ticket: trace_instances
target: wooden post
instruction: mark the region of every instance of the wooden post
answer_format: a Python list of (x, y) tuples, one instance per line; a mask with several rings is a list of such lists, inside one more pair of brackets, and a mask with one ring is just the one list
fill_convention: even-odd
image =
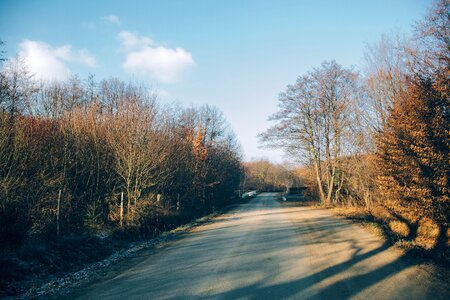
[(157, 194), (156, 200), (159, 206), (161, 199), (161, 194)]
[(123, 227), (123, 192), (121, 192), (120, 208), (120, 227)]
[(61, 198), (62, 190), (60, 189), (59, 191), (57, 203), (57, 217), (56, 224), (57, 226), (56, 231), (58, 238), (60, 235), (60, 208)]

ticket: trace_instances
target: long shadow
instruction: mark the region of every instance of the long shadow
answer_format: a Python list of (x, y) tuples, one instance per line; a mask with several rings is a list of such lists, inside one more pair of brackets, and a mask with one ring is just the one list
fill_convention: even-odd
[[(414, 265), (414, 262), (405, 261), (402, 256), (392, 256), (392, 261), (374, 269), (369, 262), (368, 267), (361, 262), (382, 258), (385, 251), (389, 251), (390, 244), (369, 241), (369, 248), (363, 247), (359, 238), (345, 237), (345, 233), (352, 229), (353, 225), (340, 219), (318, 216), (309, 218), (306, 222), (297, 224), (293, 230), (290, 218), (277, 218), (276, 214), (285, 214), (285, 212), (263, 210), (258, 207), (256, 211), (265, 213), (267, 217), (248, 240), (245, 220), (245, 216), (226, 218), (217, 220), (218, 228), (204, 228), (200, 231), (191, 233), (183, 243), (177, 243), (165, 250), (164, 256), (154, 257), (146, 263), (135, 268), (126, 282), (133, 291), (133, 297), (148, 298), (149, 292), (153, 295), (163, 295), (172, 289), (177, 290), (168, 299), (180, 299), (190, 297), (198, 298), (233, 299), (241, 298), (252, 299), (279, 299), (291, 297), (295, 299), (301, 298), (322, 299), (347, 299), (353, 297), (388, 278), (397, 274)], [(331, 259), (327, 265), (311, 274), (297, 275), (283, 281), (270, 284), (281, 271), (261, 266), (272, 257), (277, 258), (281, 266), (309, 259), (302, 254), (294, 257), (288, 256), (300, 247), (321, 251), (319, 247), (308, 246), (335, 243), (337, 249), (322, 253), (324, 260)], [(185, 295), (178, 293), (185, 290), (176, 281), (185, 282), (194, 286), (206, 281), (215, 271), (215, 279), (230, 278), (237, 279), (257, 273), (262, 277), (256, 281), (246, 281), (229, 290), (212, 291), (205, 295), (199, 294)], [(118, 287), (107, 294), (114, 299), (124, 297), (127, 291)], [(230, 247), (230, 239), (240, 239), (247, 247)], [(350, 256), (339, 256), (342, 246), (349, 247), (345, 249)], [(331, 266), (333, 255), (340, 258), (347, 257), (345, 261), (338, 260)], [(111, 280), (113, 288), (123, 279), (118, 278)], [(215, 259), (223, 259), (222, 264), (215, 269)], [(435, 298), (449, 296), (448, 290)], [(311, 256), (322, 255), (319, 253), (305, 253)], [(293, 239), (292, 231), (301, 239)], [(219, 258), (211, 253), (225, 254)], [(361, 266), (367, 267), (367, 271), (363, 273)], [(190, 253), (189, 259), (182, 253)], [(168, 266), (173, 269), (157, 269)], [(280, 257), (276, 256), (281, 252), (285, 255)], [(158, 259), (165, 259), (163, 264)], [(230, 251), (220, 251), (227, 248)]]
[[(299, 293), (319, 283), (329, 277), (336, 275), (360, 261), (365, 259), (361, 257), (329, 268), (318, 273), (296, 280), (268, 286), (263, 286), (259, 283), (254, 284), (222, 293), (214, 294), (209, 296), (215, 299), (236, 299), (240, 298), (251, 299), (274, 299), (272, 298), (282, 299), (292, 297), (298, 297)], [(311, 293), (300, 298), (315, 299), (348, 299), (383, 280), (411, 266), (402, 262), (400, 258), (382, 267), (365, 274), (343, 279), (321, 289), (316, 293)], [(380, 252), (385, 248), (381, 248), (368, 255), (363, 256), (367, 258)]]
[[(364, 253), (360, 253), (363, 249), (355, 247), (356, 250), (351, 258), (344, 262), (332, 266), (300, 279), (267, 286), (262, 282), (255, 283), (225, 292), (217, 293), (207, 296), (216, 299), (235, 299), (239, 298), (254, 299), (264, 299), (298, 297), (298, 294), (332, 277), (340, 275), (362, 261), (367, 260), (385, 251), (389, 251), (391, 244), (387, 242), (370, 251)], [(307, 299), (349, 299), (388, 278), (418, 264), (419, 263), (410, 260), (404, 255), (398, 257), (393, 261), (378, 268), (365, 273), (343, 278), (306, 296)], [(427, 291), (427, 297), (431, 295), (432, 299), (449, 299), (450, 295), (448, 289), (438, 291)], [(321, 228), (314, 228), (313, 232), (318, 234), (321, 230), (323, 234), (328, 226), (325, 225)], [(326, 240), (330, 238), (325, 234), (321, 240)], [(389, 295), (382, 295), (374, 298), (390, 296)], [(310, 229), (304, 229), (305, 232)]]
[[(224, 299), (233, 299), (242, 297), (258, 299), (263, 298), (270, 297), (270, 295), (276, 295), (276, 297), (287, 297), (294, 296), (301, 291), (321, 282), (330, 277), (340, 274), (358, 263), (389, 249), (389, 245), (384, 244), (366, 253), (358, 254), (363, 249), (353, 246), (356, 250), (350, 260), (334, 265), (315, 273), (297, 280), (280, 284), (268, 286), (263, 286), (259, 283), (250, 285), (219, 294), (209, 295), (213, 298)], [(343, 299), (355, 294), (391, 275), (395, 272), (399, 272), (404, 269), (410, 266), (401, 262), (401, 258), (391, 263), (369, 273), (339, 281), (324, 289), (314, 297), (326, 299), (336, 299), (336, 290), (340, 291), (339, 299)], [(259, 247), (264, 247), (264, 243), (260, 245), (256, 244), (252, 251), (240, 253), (239, 256), (250, 255), (255, 252), (259, 252)], [(282, 239), (273, 241), (277, 244), (283, 245)], [(273, 235), (277, 235), (275, 229)], [(266, 251), (271, 249), (265, 248)], [(242, 271), (246, 270), (243, 267)], [(214, 249), (207, 250), (213, 251)]]
[[(323, 270), (297, 280), (285, 282), (279, 284), (264, 286), (264, 282), (259, 282), (225, 292), (213, 294), (207, 296), (216, 299), (235, 299), (239, 298), (254, 299), (271, 299), (275, 297), (279, 299), (291, 297), (298, 297), (299, 293), (308, 289), (334, 276), (339, 275), (359, 263), (390, 249), (390, 245), (385, 243), (369, 252), (358, 254), (362, 249), (358, 249), (349, 260), (329, 267)], [(412, 267), (415, 264), (400, 256), (395, 260), (376, 269), (363, 274), (347, 277), (322, 288), (305, 298), (312, 299), (347, 299), (352, 297), (387, 278), (399, 273), (408, 268)], [(437, 292), (433, 294), (433, 298), (440, 299), (447, 299), (448, 295)]]
[[(306, 289), (334, 276), (341, 274), (355, 265), (390, 249), (391, 245), (388, 241), (380, 246), (368, 252), (360, 253), (362, 249), (355, 246), (355, 241), (353, 241), (353, 245), (356, 250), (351, 258), (344, 262), (334, 265), (315, 273), (297, 280), (269, 286), (264, 286), (260, 283), (256, 283), (226, 292), (210, 295), (211, 298), (224, 299), (233, 299), (242, 297), (252, 299), (260, 299), (276, 297), (281, 298), (291, 297)], [(381, 267), (363, 274), (357, 275), (342, 279), (327, 286), (311, 296), (312, 298), (323, 299), (347, 299), (378, 283), (387, 278), (401, 272), (407, 268), (411, 267), (416, 264), (400, 256), (393, 261)], [(330, 242), (330, 233), (334, 236), (335, 232), (330, 232), (330, 225), (334, 227), (347, 227), (352, 225), (347, 223), (343, 223), (337, 220), (330, 220), (326, 218), (315, 218), (307, 227), (296, 229), (300, 233), (312, 233), (319, 238), (315, 240), (314, 244), (323, 241)], [(322, 224), (324, 225), (318, 226), (314, 224)], [(304, 245), (309, 243), (301, 243)], [(446, 298), (445, 294), (442, 298)]]

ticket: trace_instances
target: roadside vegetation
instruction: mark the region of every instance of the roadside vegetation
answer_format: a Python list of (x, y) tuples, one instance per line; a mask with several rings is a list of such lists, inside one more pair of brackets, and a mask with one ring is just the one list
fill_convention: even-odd
[(298, 186), (302, 185), (300, 178), (297, 174), (295, 168), (290, 168), (282, 164), (276, 164), (264, 159), (260, 159), (243, 163), (244, 169), (244, 177), (242, 181), (242, 186), (243, 190), (250, 190), (274, 192), (284, 192), (289, 188), (293, 186)]
[(413, 37), (408, 37), (397, 34), (386, 34), (376, 43), (367, 47), (365, 68), (361, 70), (343, 67), (334, 61), (327, 61), (298, 78), (294, 84), (288, 86), (279, 96), (279, 111), (270, 117), (276, 124), (259, 136), (265, 146), (282, 148), (304, 166), (303, 179), (324, 207), (341, 207), (340, 213), (352, 218), (371, 222), (379, 225), (388, 236), (394, 237), (396, 243), (419, 249), (435, 258), (449, 260), (450, 148), (450, 5), (447, 0), (439, 0), (434, 3), (425, 19), (415, 24)]
[(66, 82), (37, 82), (27, 71), (21, 58), (7, 60), (3, 59), (0, 77), (0, 268), (1, 292), (14, 295), (14, 285), (5, 286), (12, 281), (26, 281), (31, 274), (81, 269), (82, 264), (100, 259), (133, 240), (152, 237), (229, 204), (239, 188), (243, 173), (240, 148), (222, 113), (212, 106), (186, 107), (160, 104), (151, 89), (134, 82), (127, 83), (114, 78), (97, 82), (93, 75), (84, 80), (74, 76)]

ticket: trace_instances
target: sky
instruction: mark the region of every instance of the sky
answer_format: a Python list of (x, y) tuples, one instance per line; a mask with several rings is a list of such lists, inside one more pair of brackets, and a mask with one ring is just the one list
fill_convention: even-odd
[(266, 158), (274, 162), (283, 162), (282, 150), (259, 148), (257, 135), (273, 125), (267, 118), (277, 111), (278, 95), (287, 85), (295, 82), (296, 78), (327, 60), (334, 60), (346, 67), (362, 68), (364, 50), (368, 44), (376, 42), (382, 34), (394, 31), (408, 34), (415, 20), (423, 19), (431, 0), (340, 0), (275, 0), (271, 1), (257, 0), (157, 0), (100, 1), (0, 0), (0, 39), (4, 41), (7, 57), (22, 56), (30, 72), (42, 80), (62, 80), (76, 73), (85, 79), (90, 72), (98, 80), (113, 77), (144, 82), (158, 93), (160, 101), (164, 103), (179, 103), (186, 106), (215, 105), (221, 110), (241, 144), (246, 160)]

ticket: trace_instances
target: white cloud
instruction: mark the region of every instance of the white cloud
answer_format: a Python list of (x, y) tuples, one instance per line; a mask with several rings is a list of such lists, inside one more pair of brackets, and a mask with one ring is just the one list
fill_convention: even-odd
[(117, 35), (121, 42), (123, 50), (127, 52), (125, 60), (123, 64), (124, 69), (128, 72), (146, 76), (163, 83), (172, 83), (178, 81), (184, 72), (195, 65), (192, 54), (181, 48), (169, 48), (161, 46), (156, 46), (150, 38), (146, 37), (140, 37), (128, 31), (122, 31)]
[[(65, 45), (54, 49), (53, 52), (55, 56), (56, 57), (67, 62), (71, 62), (83, 64), (90, 67), (95, 67), (98, 65), (97, 64), (94, 57), (85, 49), (76, 50), (72, 50), (72, 46), (70, 45)], [(49, 45), (46, 46), (50, 47)]]
[(108, 22), (112, 24), (119, 25), (121, 24), (119, 23), (121, 23), (119, 18), (115, 15), (109, 15), (107, 16), (103, 16), (101, 19)]
[(56, 51), (57, 53), (47, 44), (40, 42), (25, 40), (20, 45), (20, 50), (19, 54), (23, 59), (30, 72), (40, 79), (51, 80), (66, 79), (70, 74), (70, 70), (58, 56), (64, 55), (65, 50), (61, 48)]
[(128, 31), (119, 31), (118, 37), (122, 45), (122, 47), (124, 51), (128, 51), (140, 49), (147, 47), (148, 47), (154, 44), (153, 40), (147, 37), (139, 37), (135, 35), (135, 34)]
[(123, 65), (126, 70), (131, 73), (135, 72), (135, 73), (147, 75), (164, 83), (170, 83), (179, 80), (181, 75), (185, 70), (194, 65), (194, 62), (191, 54), (180, 48), (173, 49), (161, 47), (151, 48), (153, 47), (146, 47), (140, 50), (132, 52), (128, 54)]
[(80, 49), (75, 57), (77, 62), (86, 65), (90, 67), (97, 67), (97, 63), (94, 57), (90, 54), (88, 50), (84, 49)]
[(70, 76), (71, 72), (66, 63), (79, 63), (90, 67), (94, 67), (97, 65), (95, 60), (86, 49), (77, 50), (73, 50), (71, 45), (65, 45), (55, 48), (44, 42), (38, 41), (24, 40), (20, 45), (19, 55), (24, 61), (30, 72), (40, 79), (49, 80), (63, 80)]

